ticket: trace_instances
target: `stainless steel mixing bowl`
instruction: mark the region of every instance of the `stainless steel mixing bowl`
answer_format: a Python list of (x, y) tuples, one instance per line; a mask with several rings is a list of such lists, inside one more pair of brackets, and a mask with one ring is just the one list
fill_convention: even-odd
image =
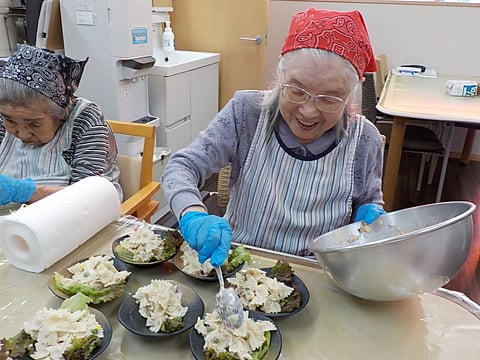
[(370, 225), (370, 232), (358, 232), (363, 227), (360, 222), (347, 225), (313, 239), (309, 243), (309, 249), (314, 253), (320, 264), (336, 285), (351, 294), (366, 299), (383, 301), (396, 300), (435, 290), (446, 284), (458, 273), (465, 262), (470, 250), (472, 238), (472, 214), (476, 206), (469, 202), (442, 202), (403, 209), (383, 215)]

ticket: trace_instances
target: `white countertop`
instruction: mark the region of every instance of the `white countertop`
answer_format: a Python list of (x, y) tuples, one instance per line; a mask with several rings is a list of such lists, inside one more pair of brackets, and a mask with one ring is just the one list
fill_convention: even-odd
[(220, 54), (216, 53), (186, 51), (176, 50), (170, 53), (166, 53), (158, 50), (152, 55), (156, 58), (156, 62), (149, 74), (150, 75), (170, 76), (220, 62)]

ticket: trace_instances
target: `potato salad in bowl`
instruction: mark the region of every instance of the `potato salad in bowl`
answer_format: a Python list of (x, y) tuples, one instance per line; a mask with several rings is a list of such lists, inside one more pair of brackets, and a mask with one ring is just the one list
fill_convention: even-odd
[(133, 297), (139, 306), (139, 312), (146, 320), (146, 326), (153, 332), (163, 331), (164, 332), (170, 332), (175, 331), (183, 327), (182, 319), (188, 311), (187, 307), (181, 305), (181, 293), (178, 289), (176, 283), (166, 280), (153, 279), (150, 284), (139, 288), (133, 295)]
[(106, 349), (112, 336), (112, 330), (110, 324), (104, 315), (96, 309), (89, 308), (87, 304), (92, 300), (83, 294), (79, 293), (74, 296), (65, 300), (59, 309), (43, 308), (35, 313), (30, 320), (25, 322), (21, 331), (15, 337), (0, 340), (0, 359), (38, 359), (61, 360), (93, 359)]
[(271, 319), (261, 314), (244, 311), (244, 320), (242, 324), (239, 328), (230, 328), (224, 325), (218, 313), (215, 310), (210, 313), (206, 313), (204, 317), (198, 319), (190, 334), (190, 344), (192, 352), (196, 359), (223, 360), (264, 360), (277, 359), (281, 351), (281, 336), (279, 331)]
[(238, 295), (245, 309), (261, 313), (271, 318), (287, 316), (297, 313), (305, 307), (309, 300), (309, 292), (302, 280), (294, 274), (289, 262), (279, 260), (272, 268), (264, 268), (248, 267), (239, 271), (233, 276), (226, 280), (228, 284)]
[(126, 263), (138, 266), (148, 266), (162, 263), (174, 257), (183, 241), (183, 239), (178, 231), (171, 229), (154, 227), (148, 224), (144, 224), (137, 227), (134, 231), (124, 235), (114, 241), (112, 245), (112, 252), (117, 258)]
[(116, 259), (106, 255), (96, 255), (87, 259), (81, 260), (55, 273), (48, 285), (51, 291), (56, 295), (64, 299), (75, 294), (80, 292), (90, 297), (93, 304), (98, 304), (110, 301), (120, 296), (124, 293), (125, 286), (129, 278), (130, 274), (125, 265)]
[(238, 295), (244, 307), (253, 310), (259, 310), (266, 313), (277, 313), (281, 311), (281, 302), (288, 297), (294, 290), (293, 288), (288, 286), (274, 278), (267, 276), (265, 271), (258, 268), (251, 267), (237, 272), (234, 277), (229, 278), (227, 281)]
[[(208, 259), (203, 263), (199, 262), (197, 251), (192, 248), (185, 242), (181, 246), (178, 253), (173, 259), (176, 267), (185, 274), (193, 278), (205, 281), (218, 281), (215, 270)], [(251, 255), (244, 246), (239, 245), (237, 246), (232, 246), (225, 262), (221, 267), (224, 277), (232, 276), (236, 271), (240, 270), (245, 263), (250, 264), (253, 260)]]
[(202, 300), (198, 294), (191, 288), (174, 280), (152, 279), (149, 284), (140, 287), (130, 296), (125, 296), (118, 310), (117, 316), (120, 323), (128, 330), (140, 336), (157, 337), (167, 337), (179, 334), (191, 328), (194, 324), (198, 317), (202, 316), (204, 312), (204, 305)]

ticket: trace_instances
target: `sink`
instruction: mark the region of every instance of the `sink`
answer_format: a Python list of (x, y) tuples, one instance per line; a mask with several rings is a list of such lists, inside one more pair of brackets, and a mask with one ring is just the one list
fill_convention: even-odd
[(218, 63), (220, 60), (220, 54), (215, 53), (176, 50), (169, 53), (158, 51), (154, 52), (154, 56), (156, 60), (155, 64), (149, 74), (154, 75), (169, 76), (188, 71), (214, 63)]

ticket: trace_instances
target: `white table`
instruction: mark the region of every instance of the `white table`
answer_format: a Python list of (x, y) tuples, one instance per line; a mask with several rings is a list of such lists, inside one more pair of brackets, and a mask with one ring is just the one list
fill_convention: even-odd
[[(310, 292), (310, 301), (304, 309), (296, 315), (276, 320), (283, 342), (281, 359), (327, 359), (404, 360), (447, 359), (478, 360), (480, 345), (478, 338), (480, 331), (480, 307), (461, 294), (444, 290), (394, 302), (375, 302), (363, 300), (347, 294), (335, 286), (324, 271), (318, 268), (318, 262), (252, 248), (256, 266), (263, 267), (273, 266), (276, 258), (281, 257), (290, 262), (295, 272), (303, 281)], [(112, 240), (129, 230), (112, 223), (70, 254), (40, 274), (29, 273), (15, 268), (0, 254), (0, 337), (14, 336), (22, 327), (23, 322), (44, 306), (56, 308), (62, 302), (48, 290), (47, 283), (55, 271), (93, 254), (111, 254)], [(154, 339), (141, 337), (131, 333), (120, 324), (116, 316), (121, 299), (112, 302), (97, 307), (110, 319), (113, 330), (113, 338), (107, 350), (100, 356), (98, 360), (193, 359), (189, 346), (188, 332), (166, 339)], [(148, 284), (152, 278), (162, 278), (175, 280), (195, 289), (205, 303), (205, 311), (212, 311), (218, 284), (202, 282), (188, 277), (177, 270), (170, 261), (160, 266), (144, 268), (129, 267), (132, 272), (126, 291), (131, 294), (140, 286)], [(69, 241), (66, 233), (64, 241)]]
[[(436, 78), (429, 78), (413, 76), (406, 76), (389, 74), (376, 109), (386, 114), (393, 116), (394, 120), (389, 147), (383, 183), (383, 191), (386, 211), (393, 211), (394, 198), (405, 130), (406, 120), (411, 121), (415, 119), (453, 123), (463, 127), (471, 127), (467, 138), (471, 142), (473, 141), (474, 127), (480, 127), (480, 96), (470, 97), (456, 97), (448, 95), (445, 86), (445, 81), (453, 79), (463, 79), (467, 78), (453, 75), (440, 75)], [(447, 146), (448, 151), (451, 144), (453, 130), (452, 127)], [(470, 79), (480, 81), (479, 77), (467, 77)], [(463, 154), (468, 159), (469, 154)]]

